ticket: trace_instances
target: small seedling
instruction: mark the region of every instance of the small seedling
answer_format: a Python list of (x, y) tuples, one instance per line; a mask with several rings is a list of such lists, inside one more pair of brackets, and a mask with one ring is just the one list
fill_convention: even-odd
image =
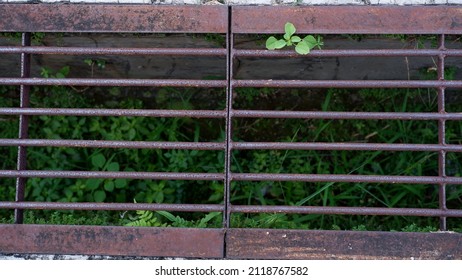
[(295, 51), (300, 54), (309, 54), (312, 49), (318, 47), (320, 50), (323, 45), (322, 37), (318, 36), (317, 38), (311, 35), (309, 35), (304, 38), (303, 39), (299, 36), (294, 35), (296, 31), (295, 27), (292, 23), (288, 22), (285, 25), (285, 34), (283, 35), (283, 39), (278, 39), (273, 36), (269, 37), (266, 42), (266, 48), (269, 50), (281, 49), (287, 46), (295, 45)]

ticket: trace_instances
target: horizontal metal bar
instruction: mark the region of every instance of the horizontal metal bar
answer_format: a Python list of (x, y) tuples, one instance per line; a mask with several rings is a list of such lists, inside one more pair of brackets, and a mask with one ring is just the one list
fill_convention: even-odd
[(48, 54), (71, 55), (110, 55), (127, 56), (142, 55), (146, 56), (161, 55), (165, 56), (169, 55), (182, 56), (226, 56), (227, 52), (226, 49), (220, 48), (99, 48), (77, 47), (49, 47), (35, 46), (31, 47), (13, 46), (0, 46), (0, 54), (19, 54), (23, 53), (32, 54)]
[(327, 112), (323, 111), (281, 111), (259, 110), (232, 110), (230, 113), (232, 117), (243, 118), (292, 118), (315, 119), (350, 119), (395, 120), (462, 120), (462, 113), (436, 113), (414, 112), (339, 112), (331, 111)]
[(445, 260), (452, 259), (458, 260), (462, 258), (462, 234), (450, 232), (435, 232), (431, 233), (407, 232), (349, 231), (292, 230), (272, 229), (236, 229), (227, 229), (226, 238), (226, 257), (233, 259), (299, 259), (303, 260), (312, 259), (369, 259), (373, 260), (380, 259), (427, 259), (432, 260), (441, 259)]
[(202, 180), (207, 181), (224, 180), (224, 175), (220, 173), (203, 173), (159, 172), (130, 172), (126, 171), (122, 172), (96, 171), (72, 171), (50, 170), (0, 170), (0, 177), (23, 178), (29, 178), (33, 177), (40, 178), (82, 178), (86, 179), (93, 178), (103, 178), (126, 179), (141, 179), (164, 180)]
[[(379, 183), (389, 183), (394, 184), (398, 183), (413, 184), (462, 184), (462, 177), (413, 176), (377, 175), (351, 175), (329, 174), (284, 174), (262, 173), (233, 173), (230, 178), (235, 181), (290, 181), (313, 182), (356, 182)], [(32, 177), (45, 178), (113, 178), (136, 179), (173, 180), (224, 180), (224, 175), (220, 173), (191, 173), (169, 172), (120, 172), (98, 171), (77, 171), (43, 170), (0, 170), (0, 177), (21, 177), (28, 178)]]
[[(0, 46), (0, 54), (19, 54), (23, 53), (32, 54), (46, 54), (69, 55), (118, 55), (129, 56), (142, 55), (146, 56), (163, 55), (190, 56), (224, 56), (227, 54), (226, 49), (218, 48), (99, 48), (77, 47), (54, 47), (32, 46), (28, 47), (16, 46)], [(441, 50), (435, 49), (353, 49), (340, 49), (338, 50), (312, 50), (309, 56), (320, 57), (394, 57), (403, 56), (407, 57), (430, 56), (437, 56), (441, 55), (448, 56), (462, 56), (462, 49), (445, 49)], [(274, 50), (252, 49), (235, 49), (232, 54), (236, 57), (290, 57), (301, 56), (293, 50)]]
[(331, 206), (327, 207), (323, 206), (276, 206), (244, 205), (233, 205), (231, 208), (231, 212), (240, 213), (276, 213), (299, 214), (314, 214), (337, 215), (374, 215), (397, 216), (406, 216), (447, 217), (462, 217), (462, 209), (448, 209), (444, 210), (440, 209), (406, 208), (387, 208), (365, 207), (335, 207)]
[[(462, 145), (438, 144), (397, 144), (375, 143), (350, 143), (346, 142), (340, 143), (328, 143), (310, 142), (306, 143), (294, 142), (233, 142), (230, 147), (237, 150), (254, 150), (258, 149), (285, 150), (341, 150), (402, 151), (425, 151), (436, 152), (440, 151), (455, 152), (462, 152)], [(73, 140), (67, 140), (61, 139), (57, 140), (49, 139), (0, 139), (0, 146), (17, 146), (40, 147), (66, 147), (89, 148), (121, 148), (144, 149), (176, 149), (199, 150), (221, 150), (225, 148), (225, 143), (219, 142), (160, 142), (138, 141)]]
[[(462, 120), (462, 113), (446, 113), (404, 112), (336, 112), (314, 111), (281, 111), (259, 110), (232, 110), (230, 113), (232, 117), (243, 118), (293, 118), (316, 119), (371, 119), (394, 120)], [(42, 115), (73, 116), (119, 116), (142, 117), (180, 117), (203, 118), (226, 118), (226, 111), (222, 110), (160, 110), (138, 109), (98, 109), (76, 108), (0, 108), (0, 115)]]
[(349, 150), (372, 151), (423, 151), (436, 152), (440, 151), (455, 152), (462, 152), (462, 145), (430, 144), (398, 144), (376, 143), (356, 143), (352, 142), (332, 143), (308, 142), (304, 143), (296, 142), (232, 142), (232, 148), (239, 150), (254, 150), (258, 149), (277, 150)]
[(115, 4), (103, 5), (80, 4), (64, 5), (34, 4), (15, 4), (0, 4), (0, 31), (7, 32), (111, 32), (120, 33), (124, 32), (137, 33), (226, 33), (228, 28), (228, 10), (227, 6), (169, 5), (119, 5)]
[(120, 211), (134, 211), (138, 210), (155, 211), (161, 211), (194, 212), (222, 212), (224, 208), (224, 205), (214, 204), (168, 204), (146, 203), (92, 203), (88, 202), (82, 203), (46, 202), (26, 202), (0, 201), (0, 209), (25, 209), (48, 210), (77, 210)]
[(51, 254), (71, 254), (102, 255), (151, 256), (178, 257), (213, 258), (224, 258), (223, 248), (224, 229), (173, 228), (145, 227), (86, 226), (42, 225), (28, 225), (16, 224), (14, 225), (0, 225), (0, 253), (28, 253)]
[(278, 87), (282, 88), (287, 87), (300, 87), (323, 88), (435, 88), (439, 87), (452, 88), (462, 88), (462, 81), (432, 80), (233, 80), (231, 82), (233, 87)]
[(173, 117), (208, 118), (226, 118), (226, 111), (222, 110), (161, 110), (139, 109), (97, 109), (75, 108), (0, 108), (0, 115), (39, 115), (62, 116), (117, 116), (140, 117)]
[(313, 34), (462, 34), (462, 10), (458, 7), (442, 6), (343, 6), (239, 6), (235, 6), (232, 10), (232, 29), (234, 33), (254, 33), (258, 34), (265, 33), (284, 33), (284, 26), (286, 22), (291, 22), (296, 26), (298, 34), (308, 33)]
[(143, 87), (147, 86), (152, 87), (161, 87), (165, 86), (180, 87), (227, 87), (227, 80), (197, 80), (175, 79), (164, 79), (166, 80), (158, 79), (101, 79), (79, 78), (67, 78), (63, 79), (53, 78), (0, 78), (0, 85), (8, 85), (53, 86), (51, 85), (58, 86), (136, 86)]
[(386, 183), (395, 184), (399, 183), (406, 184), (462, 184), (462, 177), (448, 177), (426, 176), (408, 176), (386, 175), (361, 175), (327, 174), (285, 174), (263, 173), (233, 173), (231, 176), (232, 180), (237, 181), (289, 181), (312, 182), (330, 182), (373, 183)]
[(444, 49), (440, 50), (436, 49), (350, 49), (335, 49), (331, 50), (327, 49), (319, 50), (312, 50), (308, 56), (301, 56), (293, 50), (274, 50), (252, 49), (234, 49), (232, 54), (236, 57), (309, 57), (382, 57), (398, 57), (402, 56), (407, 57), (418, 57), (437, 56), (441, 55), (446, 56), (462, 56), (462, 49)]
[[(436, 152), (440, 151), (453, 152), (462, 152), (462, 145), (440, 144), (397, 144), (375, 143), (351, 143), (347, 142), (337, 143), (331, 143), (309, 142), (305, 143), (295, 142), (232, 142), (231, 147), (237, 150), (253, 150), (260, 149), (283, 150), (342, 150), (385, 151), (425, 151)], [(219, 142), (160, 142), (138, 141), (73, 140), (67, 140), (61, 139), (57, 140), (49, 139), (0, 139), (0, 146), (17, 146), (40, 147), (66, 147), (89, 148), (121, 148), (144, 149), (176, 149), (199, 150), (221, 150), (225, 148), (225, 143)]]
[(199, 150), (221, 150), (225, 148), (225, 143), (217, 142), (161, 142), (139, 141), (116, 141), (94, 140), (67, 140), (61, 139), (57, 140), (47, 139), (0, 139), (0, 146), (14, 146), (57, 147), (66, 147), (89, 148), (120, 148), (143, 149), (176, 149)]

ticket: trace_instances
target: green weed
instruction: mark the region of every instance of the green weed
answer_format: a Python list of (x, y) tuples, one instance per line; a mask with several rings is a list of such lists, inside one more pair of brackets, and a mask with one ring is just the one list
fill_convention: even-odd
[(321, 48), (323, 45), (322, 37), (318, 36), (319, 37), (314, 37), (313, 35), (309, 35), (302, 39), (302, 38), (294, 34), (297, 32), (295, 27), (292, 23), (288, 22), (284, 26), (285, 34), (283, 35), (283, 39), (278, 39), (274, 36), (270, 36), (266, 41), (266, 48), (269, 50), (281, 49), (287, 46), (295, 46), (295, 51), (299, 54), (305, 55), (310, 53), (311, 50), (316, 47)]

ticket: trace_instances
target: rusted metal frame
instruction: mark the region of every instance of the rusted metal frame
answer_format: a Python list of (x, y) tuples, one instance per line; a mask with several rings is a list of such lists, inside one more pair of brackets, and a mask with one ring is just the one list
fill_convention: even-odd
[(309, 182), (340, 182), (363, 183), (384, 183), (395, 184), (399, 183), (408, 184), (462, 184), (462, 177), (450, 177), (428, 176), (411, 176), (389, 175), (362, 175), (340, 174), (287, 174), (265, 173), (232, 173), (232, 180), (239, 181), (286, 181)]
[(192, 6), (136, 5), (93, 5), (83, 4), (61, 5), (35, 4), (1, 4), (0, 9), (0, 31), (7, 32), (86, 32), (125, 33), (225, 33), (228, 25), (227, 12), (227, 7), (217, 6)]
[[(407, 57), (426, 57), (443, 55), (452, 56), (462, 56), (462, 49), (350, 49), (336, 49), (334, 50), (312, 50), (310, 53), (310, 57), (380, 57), (398, 57), (402, 56)], [(235, 52), (236, 56), (243, 57), (301, 57), (293, 50), (272, 50), (250, 49), (236, 49)]]
[(134, 211), (138, 210), (153, 211), (159, 211), (163, 210), (165, 211), (188, 212), (222, 212), (225, 206), (218, 204), (180, 204), (146, 203), (92, 203), (88, 202), (80, 203), (74, 202), (70, 203), (58, 202), (10, 202), (2, 201), (0, 204), (0, 209), (10, 209), (14, 208), (21, 209), (50, 210), (78, 210), (87, 211), (91, 210), (106, 211)]
[[(462, 113), (440, 113), (408, 112), (344, 112), (322, 111), (280, 111), (258, 110), (232, 110), (233, 117), (244, 118), (289, 118), (312, 119), (360, 119), (369, 120), (367, 119), (376, 120), (462, 120)], [(2, 112), (0, 107), (0, 113)]]
[(203, 118), (226, 118), (226, 111), (222, 110), (174, 110), (142, 109), (97, 109), (75, 108), (0, 108), (0, 115), (31, 115), (38, 116), (42, 115), (57, 116), (115, 116), (142, 117), (174, 117)]
[(233, 149), (242, 150), (264, 149), (269, 150), (344, 150), (351, 151), (355, 150), (362, 151), (418, 151), (439, 152), (443, 151), (456, 152), (462, 152), (462, 145), (429, 144), (397, 144), (375, 143), (362, 143), (340, 142), (336, 143), (318, 142), (237, 142), (232, 144)]
[(141, 179), (164, 180), (194, 180), (213, 181), (217, 180), (219, 181), (224, 180), (224, 173), (199, 173), (177, 172), (131, 172), (127, 171), (121, 172), (99, 171), (72, 171), (50, 170), (0, 170), (0, 177), (8, 177), (12, 178), (16, 177), (25, 178), (35, 177), (40, 178), (84, 178), (82, 179), (96, 178), (131, 179)]
[(147, 227), (88, 226), (50, 225), (0, 225), (0, 253), (26, 253), (59, 254), (111, 255), (144, 256), (175, 257), (210, 258), (222, 258), (224, 254), (222, 245), (224, 237), (223, 229), (173, 228)]
[(165, 80), (163, 79), (103, 79), (81, 78), (62, 78), (64, 79), (56, 78), (0, 78), (0, 85), (5, 85), (50, 86), (54, 85), (55, 86), (122, 86), (159, 87), (173, 86), (182, 87), (202, 87), (206, 88), (219, 87), (226, 87), (227, 83), (226, 80), (198, 80), (176, 79)]
[(142, 149), (175, 149), (198, 150), (223, 150), (225, 147), (225, 143), (219, 142), (161, 142), (139, 141), (127, 141), (93, 140), (70, 140), (34, 139), (0, 139), (0, 146), (11, 146), (34, 147), (65, 147), (88, 148), (119, 148)]
[[(281, 81), (265, 80), (255, 81), (244, 80), (242, 81), (234, 81), (232, 86), (239, 87), (330, 87), (431, 87), (441, 88), (445, 85), (428, 84), (424, 85), (410, 81), (373, 81), (364, 83), (353, 81)], [(405, 113), (380, 113), (368, 113), (340, 112), (341, 117), (334, 112), (282, 112), (235, 110), (233, 117), (276, 117), (309, 118), (313, 117), (339, 119), (346, 116), (352, 119), (403, 119), (415, 117), (425, 119), (433, 119), (428, 115), (424, 116), (424, 113), (417, 113), (412, 116)], [(413, 50), (315, 50), (310, 55), (322, 57), (331, 56), (445, 56), (446, 49), (439, 48), (438, 50), (425, 50), (421, 52)], [(343, 143), (236, 143), (233, 149), (266, 149), (290, 148), (323, 149), (339, 149), (343, 150), (377, 148), (380, 144), (352, 144), (348, 143), (342, 148)], [(294, 51), (241, 50), (235, 50), (236, 56), (283, 57), (297, 56)], [(422, 214), (444, 218), (446, 209), (419, 209), (415, 212), (411, 209), (396, 209), (399, 211), (391, 211), (387, 215), (406, 215), (412, 212), (418, 216)], [(282, 210), (277, 206), (267, 208), (263, 206), (241, 206), (248, 210), (252, 209), (255, 214), (262, 211), (277, 212)], [(265, 174), (256, 180), (274, 178), (285, 179), (297, 177), (301, 174)], [(233, 174), (233, 180), (247, 180), (249, 176), (261, 174)], [(399, 147), (405, 151), (423, 148), (425, 150), (430, 147), (425, 145), (416, 148), (410, 144)], [(433, 151), (441, 153), (446, 145), (441, 144), (432, 147)], [(433, 115), (434, 119), (444, 122), (442, 111)], [(284, 210), (299, 212), (302, 208), (293, 208), (289, 206)], [(461, 50), (447, 51), (455, 56), (460, 56)], [(348, 214), (353, 214), (358, 209), (344, 208)], [(381, 149), (393, 149), (399, 146), (387, 145)], [(332, 182), (332, 176), (325, 175), (326, 182)], [(326, 214), (324, 207), (317, 207), (320, 213)], [(241, 210), (240, 206), (232, 206), (233, 211), (237, 209)], [(384, 179), (390, 183), (395, 183), (395, 180)], [(462, 216), (462, 212), (453, 214), (458, 217)], [(247, 14), (245, 18), (256, 19)], [(459, 113), (452, 116), (459, 119)], [(399, 178), (409, 182), (409, 178)], [(309, 32), (317, 33), (310, 28)], [(376, 214), (382, 211), (377, 211), (370, 214)], [(276, 26), (273, 20), (271, 26)], [(336, 177), (338, 180), (343, 174)], [(314, 176), (301, 176), (306, 178)], [(351, 33), (356, 33), (357, 28), (353, 27), (356, 31)], [(248, 26), (242, 26), (243, 30)], [(241, 33), (247, 33), (247, 29)], [(348, 178), (345, 182), (351, 182)], [(332, 15), (338, 16), (334, 12)], [(461, 148), (456, 145), (456, 149)], [(452, 84), (457, 87), (456, 83)]]
[(462, 88), (462, 81), (434, 80), (436, 81), (428, 80), (334, 80), (260, 80), (232, 80), (233, 87), (274, 87), (278, 88), (291, 87), (333, 88), (437, 88), (441, 87), (450, 88)]
[[(232, 109), (232, 103), (231, 105), (231, 110), (228, 110), (229, 113), (227, 118), (225, 118), (230, 120), (233, 115), (231, 111)], [(231, 88), (232, 88), (233, 85), (231, 84), (229, 84), (229, 88)], [(232, 91), (229, 91), (229, 89), (228, 89), (228, 92), (231, 92), (232, 94)], [(233, 147), (230, 147), (231, 150)], [(220, 210), (220, 211), (224, 211), (222, 210), (224, 209)], [(229, 178), (232, 179), (234, 178)], [(230, 129), (229, 131), (231, 131)], [(228, 68), (229, 70), (229, 67)], [(234, 177), (234, 174), (233, 175)]]
[(462, 259), (462, 234), (445, 232), (430, 233), (350, 231), (290, 230), (244, 229), (230, 229), (226, 237), (226, 241), (229, 245), (227, 252), (228, 257), (234, 259), (355, 259), (428, 259), (432, 260), (439, 259)]
[[(30, 63), (31, 58), (30, 54), (21, 53), (21, 78), (30, 78), (31, 67)], [(17, 166), (17, 170), (21, 171), (27, 169), (27, 151), (25, 146), (18, 145)], [(18, 137), (22, 140), (28, 138), (28, 134), (29, 118), (27, 115), (19, 115), (19, 133)], [(20, 108), (28, 108), (30, 105), (30, 98), (29, 94), (30, 90), (30, 86), (22, 84), (20, 84)], [(25, 190), (26, 182), (27, 178), (16, 177), (16, 188), (15, 201), (23, 201), (25, 197)], [(31, 33), (22, 33), (22, 46), (30, 46), (31, 42)], [(23, 223), (23, 211), (20, 209), (15, 209), (15, 223), (19, 224)]]
[[(440, 177), (446, 177), (446, 150), (441, 149), (438, 154), (438, 173)], [(446, 183), (439, 183), (439, 205), (440, 209), (444, 211), (447, 210), (446, 203)], [(441, 119), (438, 123), (438, 144), (445, 146), (446, 144), (445, 120)], [(438, 87), (438, 113), (443, 114), (445, 113), (445, 87)], [(445, 55), (441, 53), (438, 57), (437, 71), (439, 80), (445, 80), (444, 71), (445, 73)], [(447, 231), (447, 225), (446, 216), (441, 216), (439, 228), (443, 231)], [(445, 36), (443, 33), (439, 38), (439, 49), (444, 51), (445, 47)]]
[(226, 56), (226, 49), (220, 48), (100, 48), (78, 47), (48, 47), (36, 46), (30, 47), (8, 46), (0, 46), (0, 54), (13, 54), (17, 53), (36, 54), (46, 54), (69, 55), (113, 55), (132, 56), (143, 55), (147, 56), (152, 55), (164, 55), (187, 56)]
[(259, 7), (237, 6), (233, 8), (232, 26), (235, 33), (250, 34), (283, 34), (285, 22), (291, 22), (296, 26), (298, 34), (426, 34), (462, 34), (462, 12), (460, 8), (447, 6), (409, 6), (405, 7), (391, 6), (263, 6)]
[[(144, 240), (140, 244), (136, 244), (139, 250), (128, 250), (123, 246), (133, 239), (132, 235), (123, 235), (115, 247), (112, 243), (95, 251), (91, 239), (86, 245), (82, 245), (80, 235), (77, 240), (70, 241), (66, 239), (66, 250), (55, 244), (50, 247), (50, 253), (65, 253), (67, 248), (69, 253), (75, 253), (84, 248), (90, 248), (86, 253), (97, 254), (148, 255), (206, 257), (223, 257), (223, 229), (214, 230), (180, 229), (171, 230), (157, 229), (155, 230), (154, 241), (149, 240), (149, 232), (136, 235), (136, 240)], [(224, 205), (145, 204), (147, 205), (81, 203), (77, 204), (28, 202), (0, 202), (0, 208), (32, 209), (81, 210), (120, 210), (124, 211), (141, 209), (154, 211), (159, 210), (174, 211), (209, 212), (213, 211), (224, 212)], [(226, 116), (225, 111), (214, 111), (210, 110), (202, 111), (187, 110), (183, 111), (163, 110), (142, 110), (68, 109), (36, 108), (26, 112), (20, 108), (2, 108), (4, 112), (15, 114), (29, 113), (33, 115), (40, 115), (47, 112), (53, 115), (68, 115), (73, 112), (75, 115), (106, 116), (122, 116), (183, 117), (222, 118)], [(25, 173), (16, 172), (15, 176), (25, 179), (29, 176), (71, 178), (118, 178), (184, 180), (224, 180), (224, 174), (140, 172), (94, 172), (84, 173), (77, 171), (36, 171), (32, 170)], [(218, 150), (224, 149), (224, 143), (141, 142), (115, 141), (88, 141), (61, 140), (57, 142), (47, 139), (28, 139), (20, 140), (12, 139), (17, 144), (47, 146), (100, 147), (129, 148), (207, 149)], [(118, 50), (60, 49), (31, 49), (31, 53), (35, 53), (82, 54), (89, 53), (108, 54), (119, 54), (138, 55), (142, 54), (151, 55), (227, 55), (226, 50), (207, 49), (203, 50), (181, 49), (169, 50), (165, 49), (145, 50)], [(115, 84), (110, 81), (102, 82), (109, 86), (125, 84), (125, 86), (141, 85), (148, 86), (168, 86), (224, 87), (228, 82), (186, 80), (150, 81), (144, 82), (140, 80), (134, 82), (117, 80)], [(35, 249), (27, 249), (23, 251), (29, 253), (37, 252), (44, 253), (46, 246), (31, 238), (26, 241), (9, 243), (14, 239), (9, 238), (8, 244), (15, 244), (12, 252), (18, 252), (23, 244), (36, 246)], [(120, 230), (106, 227), (98, 228), (95, 232), (95, 227), (86, 230), (86, 236), (91, 235), (101, 239), (102, 233), (97, 230), (107, 230), (112, 236)], [(30, 81), (30, 85), (47, 85), (51, 80), (37, 83), (38, 79)], [(63, 231), (66, 227), (58, 226), (52, 228), (51, 232), (55, 234)], [(81, 80), (76, 84), (72, 81), (66, 80), (66, 85), (82, 85), (89, 81)], [(92, 80), (88, 85), (100, 85), (100, 81)], [(21, 79), (20, 84), (29, 86), (27, 79)], [(12, 174), (7, 170), (2, 170), (0, 176)], [(61, 235), (66, 236), (72, 235), (73, 229)], [(55, 85), (63, 84), (59, 80), (50, 82)], [(81, 232), (82, 227), (76, 227), (76, 231)], [(77, 247), (69, 250), (69, 245)], [(103, 242), (95, 241), (99, 246)], [(15, 236), (19, 229), (14, 229)], [(146, 246), (146, 242), (154, 246)], [(112, 237), (109, 242), (115, 242)], [(15, 84), (10, 80), (9, 85)], [(51, 237), (54, 241), (58, 237)], [(198, 241), (196, 236), (201, 237)], [(2, 247), (1, 251), (6, 252)]]
[(339, 215), (373, 215), (396, 216), (405, 216), (438, 217), (462, 217), (462, 209), (436, 209), (414, 208), (387, 208), (365, 207), (350, 207), (318, 206), (276, 206), (264, 205), (266, 206), (258, 205), (233, 205), (231, 208), (232, 212), (239, 213), (276, 213), (299, 214), (316, 214)]

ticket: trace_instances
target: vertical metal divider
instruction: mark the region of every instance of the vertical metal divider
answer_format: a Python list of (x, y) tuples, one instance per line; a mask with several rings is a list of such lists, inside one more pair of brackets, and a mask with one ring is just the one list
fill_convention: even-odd
[(224, 201), (223, 224), (224, 231), (223, 248), (223, 257), (227, 258), (227, 232), (230, 227), (231, 205), (230, 201), (231, 185), (231, 172), (232, 150), (232, 117), (233, 95), (232, 81), (233, 77), (233, 62), (234, 36), (232, 26), (232, 6), (228, 6), (228, 27), (226, 36), (227, 58), (227, 81), (226, 104), (226, 134), (225, 139), (226, 143), (225, 150), (225, 166), (224, 173), (225, 171), (224, 190)]
[[(446, 176), (446, 150), (440, 150), (438, 156), (438, 176), (442, 177)], [(437, 67), (438, 75), (438, 80), (443, 81), (445, 78), (445, 54), (440, 53), (438, 57), (438, 63)], [(441, 146), (446, 144), (445, 119), (439, 119), (438, 124), (438, 142)], [(446, 183), (439, 183), (439, 208), (442, 210), (446, 210)], [(445, 114), (445, 87), (438, 87), (438, 113)], [(440, 223), (439, 228), (442, 232), (447, 230), (447, 220), (445, 216), (440, 216)], [(439, 38), (439, 50), (442, 51), (445, 49), (445, 35), (441, 34)]]
[[(27, 53), (21, 53), (21, 78), (30, 78), (30, 61), (31, 55)], [(28, 139), (28, 130), (29, 116), (20, 114), (19, 117), (19, 139)], [(25, 146), (18, 146), (17, 169), (19, 171), (27, 169), (27, 151)], [(28, 108), (30, 105), (30, 98), (29, 94), (30, 90), (30, 85), (20, 85), (20, 108)], [(25, 187), (27, 178), (21, 177), (16, 177), (16, 190), (15, 201), (23, 201), (25, 194)], [(23, 224), (23, 214), (25, 212), (21, 209), (15, 209), (15, 224)], [(31, 33), (22, 33), (22, 47), (31, 45)]]

